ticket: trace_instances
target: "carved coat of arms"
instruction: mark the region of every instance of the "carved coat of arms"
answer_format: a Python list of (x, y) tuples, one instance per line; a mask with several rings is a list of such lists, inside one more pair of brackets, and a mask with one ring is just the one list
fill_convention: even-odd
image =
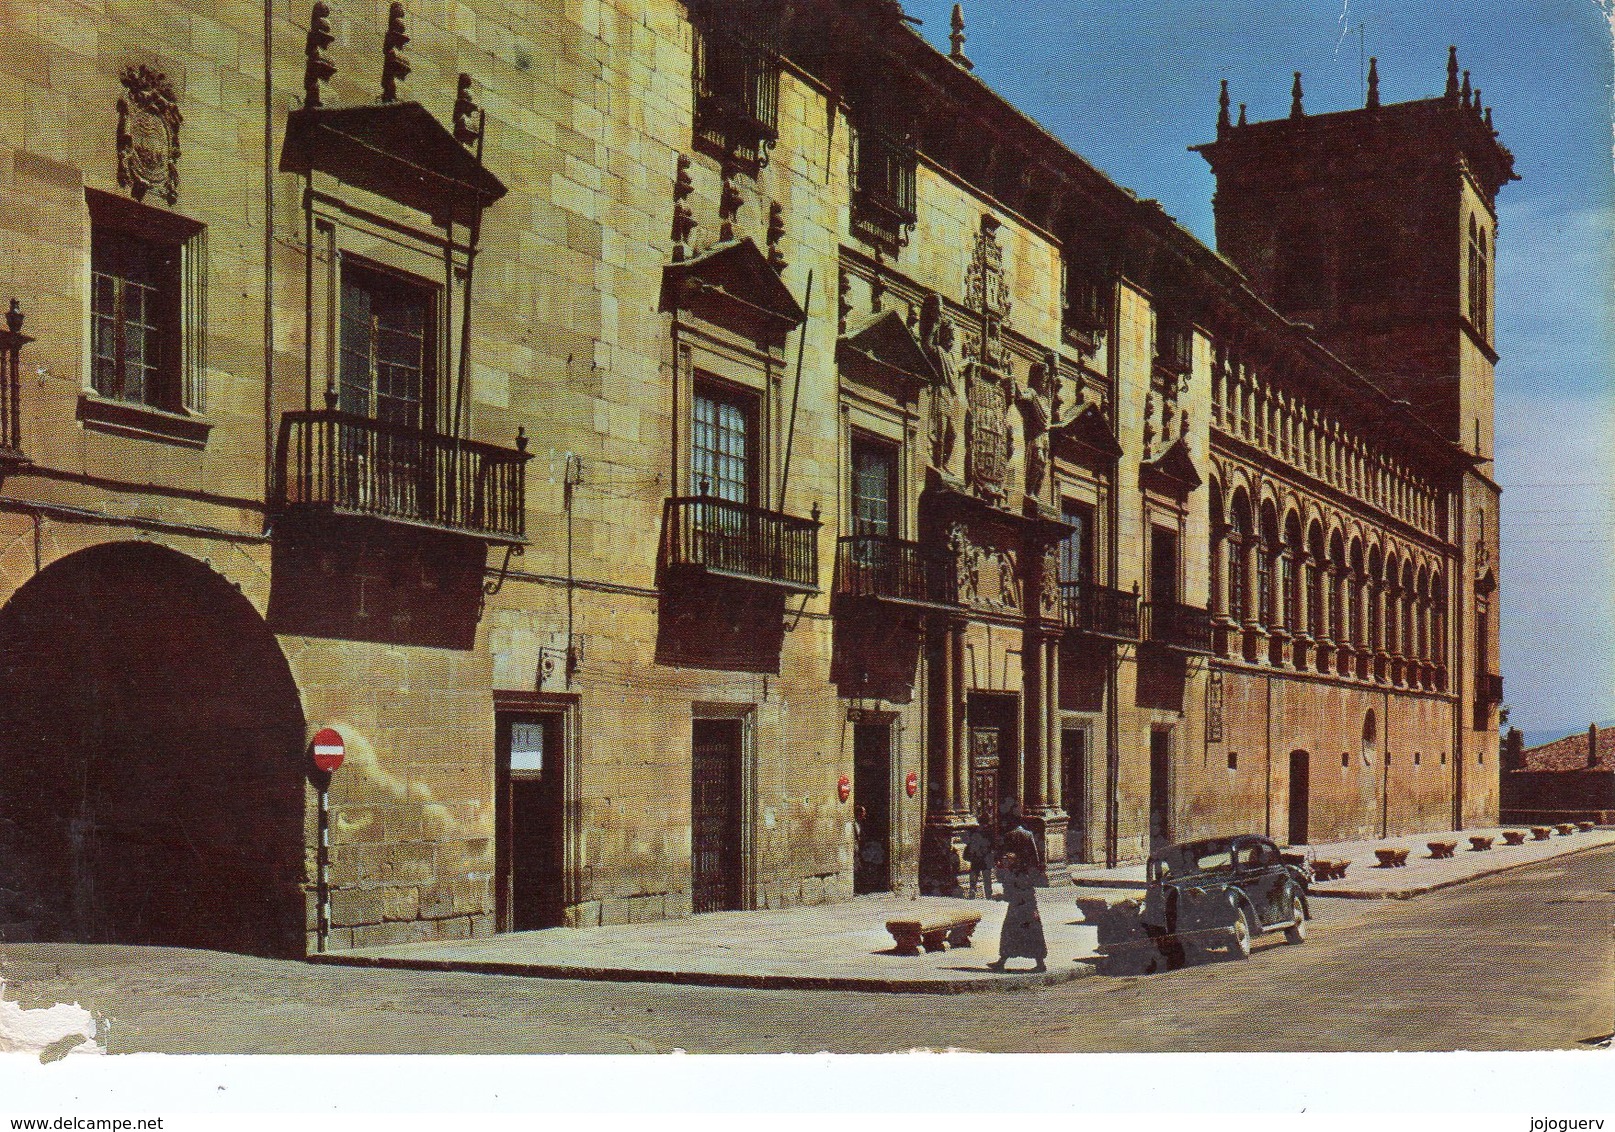
[(117, 143), (119, 184), (140, 201), (151, 190), (170, 204), (176, 203), (178, 190), (179, 129), (182, 119), (174, 89), (164, 74), (143, 64), (125, 68), (120, 77), (127, 95), (118, 102), (119, 118)]

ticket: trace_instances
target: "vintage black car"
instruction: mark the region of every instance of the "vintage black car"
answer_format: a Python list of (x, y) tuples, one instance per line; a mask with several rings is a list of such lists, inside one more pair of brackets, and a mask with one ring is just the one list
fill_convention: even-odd
[(1262, 835), (1240, 835), (1175, 844), (1157, 849), (1148, 860), (1146, 897), (1140, 914), (1145, 931), (1159, 942), (1162, 951), (1181, 960), (1184, 942), (1190, 939), (1226, 946), (1231, 956), (1248, 958), (1255, 935), (1282, 930), (1288, 943), (1302, 944), (1307, 936), (1309, 873), (1304, 864), (1286, 863), (1272, 840)]

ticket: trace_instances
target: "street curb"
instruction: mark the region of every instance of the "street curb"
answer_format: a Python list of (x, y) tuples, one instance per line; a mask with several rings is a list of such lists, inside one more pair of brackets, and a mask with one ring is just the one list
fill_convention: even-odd
[(944, 994), (997, 993), (1058, 985), (1097, 974), (1097, 963), (1076, 961), (1070, 970), (1036, 973), (1008, 973), (991, 979), (900, 979), (749, 974), (533, 964), (510, 961), (464, 961), (372, 956), (327, 952), (306, 957), (309, 964), (380, 969), (470, 973), (607, 982), (637, 982), (737, 988), (742, 989), (837, 990), (876, 993)]
[(1366, 900), (1405, 900), (1439, 890), (1521, 868), (1548, 863), (1568, 857), (1602, 849), (1615, 848), (1611, 843), (1606, 843), (1575, 849), (1568, 849), (1550, 856), (1527, 861), (1518, 861), (1424, 886), (1399, 890), (1325, 890), (1313, 888), (1309, 889), (1310, 896)]
[[(1583, 853), (1615, 847), (1615, 842), (1576, 848), (1568, 848), (1549, 856), (1503, 864), (1465, 875), (1417, 887), (1394, 890), (1370, 890), (1357, 888), (1329, 889), (1310, 887), (1307, 893), (1311, 896), (1345, 899), (1374, 900), (1403, 900), (1515, 869), (1548, 862)], [(1106, 878), (1083, 877), (1073, 881), (1076, 887), (1127, 890), (1141, 892), (1147, 889), (1146, 882)], [(1498, 847), (1490, 852), (1499, 852)]]

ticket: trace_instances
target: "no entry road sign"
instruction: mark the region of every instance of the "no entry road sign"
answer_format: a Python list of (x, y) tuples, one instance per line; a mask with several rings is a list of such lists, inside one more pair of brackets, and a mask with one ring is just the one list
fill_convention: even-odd
[(345, 756), (345, 744), (341, 735), (335, 729), (325, 728), (316, 733), (312, 741), (312, 755), (315, 766), (322, 772), (331, 773), (340, 768)]

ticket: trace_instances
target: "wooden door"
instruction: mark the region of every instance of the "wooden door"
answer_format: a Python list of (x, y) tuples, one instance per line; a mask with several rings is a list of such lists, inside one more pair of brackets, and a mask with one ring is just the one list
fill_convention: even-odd
[(981, 825), (995, 838), (999, 832), (1000, 803), (999, 794), (1000, 736), (998, 727), (971, 727), (970, 738), (971, 766), (971, 807)]
[(1069, 816), (1066, 844), (1068, 862), (1082, 862), (1088, 834), (1088, 732), (1082, 729), (1072, 728), (1061, 730), (1062, 798)]
[(1289, 808), (1289, 844), (1296, 845), (1309, 843), (1309, 830), (1310, 759), (1307, 751), (1297, 750), (1290, 753)]
[(562, 718), (556, 715), (500, 715), (497, 720), (498, 768), (497, 843), (498, 919), (505, 931), (525, 931), (564, 924), (564, 812)]
[(696, 913), (741, 909), (743, 870), (741, 775), (742, 733), (740, 720), (697, 720), (693, 721), (692, 768), (692, 907)]
[(1151, 731), (1150, 750), (1149, 812), (1151, 849), (1171, 842), (1170, 799), (1170, 786), (1169, 782), (1171, 739), (1170, 731), (1163, 729)]
[(854, 730), (854, 813), (863, 815), (857, 820), (859, 843), (855, 846), (854, 893), (884, 892), (892, 890), (890, 859), (891, 853), (891, 729), (889, 724), (857, 724)]

